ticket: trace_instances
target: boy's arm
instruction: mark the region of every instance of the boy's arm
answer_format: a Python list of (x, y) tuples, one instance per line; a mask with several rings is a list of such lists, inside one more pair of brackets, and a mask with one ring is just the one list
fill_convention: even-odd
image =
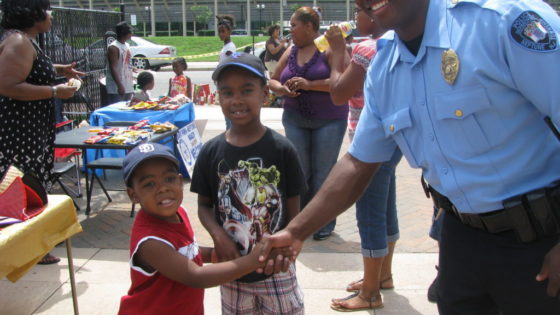
[(239, 250), (233, 241), (222, 227), (217, 222), (214, 214), (212, 201), (210, 197), (205, 196), (198, 194), (198, 215), (202, 224), (209, 233), (213, 240), (218, 261), (226, 261), (234, 259), (240, 256)]
[(201, 253), (202, 257), (204, 263), (213, 263), (217, 262), (214, 249), (215, 248), (203, 246), (200, 246), (199, 249)]
[(153, 239), (149, 239), (140, 245), (135, 255), (135, 262), (143, 266), (147, 266), (152, 270), (159, 272), (166, 277), (191, 287), (200, 288), (205, 288), (214, 286), (235, 280), (263, 266), (264, 265), (257, 260), (262, 248), (260, 242), (256, 249), (251, 254), (239, 258), (235, 260), (221, 263), (202, 266), (198, 266), (195, 262), (178, 253), (174, 248), (160, 241)]

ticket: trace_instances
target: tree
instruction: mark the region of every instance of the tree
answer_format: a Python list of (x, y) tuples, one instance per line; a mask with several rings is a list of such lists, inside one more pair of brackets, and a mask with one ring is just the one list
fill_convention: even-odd
[(294, 12), (300, 8), (301, 6), (302, 8), (302, 5), (295, 3), (296, 4), (292, 4), (290, 7), (290, 9)]
[(190, 10), (192, 11), (195, 17), (194, 29), (196, 34), (196, 24), (200, 24), (205, 25), (206, 28), (207, 26), (209, 21), (213, 14), (209, 7), (204, 5), (194, 5), (196, 6), (191, 6)]

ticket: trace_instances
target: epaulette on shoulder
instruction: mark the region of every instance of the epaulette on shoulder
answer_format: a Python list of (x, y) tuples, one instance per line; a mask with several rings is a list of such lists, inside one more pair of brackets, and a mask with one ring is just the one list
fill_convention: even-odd
[(448, 8), (453, 8), (457, 7), (458, 8), (466, 4), (474, 4), (479, 6), (479, 7), (495, 11), (501, 14), (504, 14), (510, 10), (513, 5), (518, 4), (519, 0), (448, 0)]
[(378, 52), (383, 49), (383, 47), (387, 45), (388, 42), (393, 41), (394, 41), (395, 35), (394, 31), (390, 30), (392, 31), (387, 31), (384, 35), (377, 39), (376, 44), (376, 48)]

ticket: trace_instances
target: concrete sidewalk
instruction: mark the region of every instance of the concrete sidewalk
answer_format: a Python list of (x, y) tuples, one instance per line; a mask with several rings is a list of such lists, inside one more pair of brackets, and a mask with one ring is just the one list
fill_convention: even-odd
[[(82, 314), (114, 314), (118, 311), (119, 299), (129, 288), (128, 246), (130, 230), (133, 220), (129, 218), (130, 203), (125, 193), (110, 191), (113, 202), (109, 204), (101, 190), (94, 190), (91, 216), (79, 212), (79, 219), (85, 231), (72, 238), (74, 251), (80, 310)], [(431, 222), (431, 201), (424, 196), (419, 183), (420, 172), (409, 167), (404, 158), (397, 168), (397, 203), (401, 238), (397, 244), (393, 272), (396, 290), (383, 291), (385, 308), (375, 311), (362, 311), (357, 314), (437, 314), (436, 306), (426, 300), (427, 289), (436, 273), (434, 267), (437, 263), (437, 244), (426, 236)], [(362, 259), (360, 253), (360, 243), (355, 220), (355, 207), (338, 216), (335, 232), (329, 240), (319, 241), (307, 240), (297, 263), (297, 275), (305, 296), (306, 314), (339, 314), (329, 308), (331, 298), (339, 298), (348, 294), (343, 290), (349, 282), (362, 278)], [(36, 266), (23, 278), (15, 284), (4, 279), (0, 281), (0, 302), (2, 314), (72, 314), (72, 304), (66, 262), (64, 258), (58, 265)], [(208, 120), (202, 140), (207, 140), (222, 132), (226, 128), (220, 106), (195, 106), (196, 119)], [(202, 245), (212, 246), (211, 238), (199, 222), (196, 212), (196, 196), (189, 192), (190, 186), (188, 180), (185, 185), (183, 206), (187, 209), (198, 241)], [(262, 121), (271, 128), (283, 133), (281, 121), (282, 110), (277, 108), (263, 108), (261, 116)], [(206, 314), (220, 314), (219, 288), (207, 289), (205, 301)], [(107, 185), (122, 188), (122, 175), (109, 173)], [(57, 247), (53, 252), (56, 256), (65, 257), (65, 247)], [(349, 144), (347, 137), (340, 154), (345, 153)], [(84, 210), (85, 198), (75, 199)]]
[[(80, 314), (117, 314), (120, 296), (126, 293), (130, 283), (127, 250), (84, 248), (74, 249), (74, 259)], [(2, 306), (1, 314), (73, 314), (72, 301), (66, 261), (63, 259), (60, 264), (47, 266), (37, 266), (29, 273), (15, 284), (5, 280), (0, 281), (0, 302)], [(299, 283), (303, 290), (306, 314), (341, 314), (329, 308), (330, 299), (344, 297), (350, 293), (343, 291), (347, 284), (362, 277), (361, 255), (344, 253), (311, 253), (303, 252), (299, 257), (296, 267)], [(394, 256), (394, 277), (395, 289), (382, 291), (385, 307), (374, 311), (360, 311), (355, 314), (437, 314), (436, 305), (428, 302), (426, 298), (426, 289), (435, 275), (434, 265), (437, 260), (437, 254), (411, 254), (401, 253)], [(205, 290), (205, 310), (208, 315), (221, 315), (219, 289), (218, 287)], [(65, 249), (56, 248), (52, 254), (65, 258)]]

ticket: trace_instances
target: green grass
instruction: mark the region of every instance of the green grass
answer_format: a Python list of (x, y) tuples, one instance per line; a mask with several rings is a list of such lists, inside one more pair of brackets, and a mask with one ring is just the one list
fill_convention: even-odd
[[(191, 56), (209, 53), (218, 52), (223, 48), (223, 42), (217, 37), (201, 37), (203, 36), (195, 37), (185, 37), (179, 36), (163, 37), (150, 37), (146, 39), (159, 44), (176, 46), (177, 50), (177, 56)], [(238, 49), (242, 46), (252, 44), (252, 36), (234, 36), (230, 37)], [(218, 61), (218, 55), (208, 56), (196, 58), (188, 58), (187, 61)], [(255, 43), (265, 41), (269, 37), (261, 36), (254, 36)]]

